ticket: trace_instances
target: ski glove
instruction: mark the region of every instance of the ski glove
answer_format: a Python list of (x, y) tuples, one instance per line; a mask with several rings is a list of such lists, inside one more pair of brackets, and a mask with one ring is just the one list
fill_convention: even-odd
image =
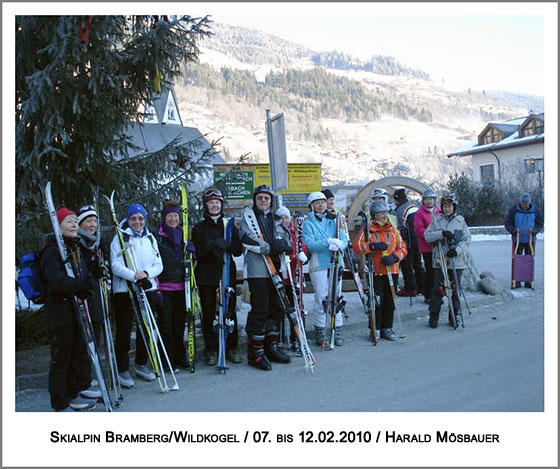
[(457, 253), (456, 249), (453, 248), (448, 251), (447, 255), (449, 258), (453, 258), (457, 256), (458, 253)]
[[(329, 249), (333, 251), (340, 250), (344, 249), (344, 243), (340, 239), (334, 238), (330, 238), (328, 239), (329, 245)], [(336, 248), (331, 247), (333, 246), (336, 246)]]
[(308, 261), (308, 259), (304, 252), (300, 252), (298, 255), (298, 258), (301, 263), (304, 264)]
[(368, 244), (371, 251), (376, 251), (374, 250), (382, 251), (386, 250), (388, 248), (388, 244), (384, 242), (373, 242)]
[(223, 251), (231, 251), (231, 247), (232, 247), (231, 241), (229, 241), (223, 238), (218, 238), (214, 240), (214, 246), (222, 250)]
[(75, 295), (80, 299), (90, 299), (94, 297), (94, 293), (93, 290), (87, 289), (83, 289), (85, 290), (81, 290), (77, 291)]
[(151, 287), (152, 289), (152, 284), (150, 280), (148, 278), (144, 278), (136, 282), (143, 290), (149, 290)]
[(186, 246), (186, 250), (194, 254), (196, 250), (195, 247), (194, 243), (191, 241), (189, 241)]
[(381, 260), (384, 265), (388, 266), (394, 264), (399, 261), (399, 259), (396, 255), (392, 254), (393, 255), (383, 256)]
[(271, 245), (271, 250), (275, 252), (282, 252), (289, 251), (290, 245), (288, 241), (284, 239), (274, 239)]
[(451, 232), (447, 230), (443, 230), (442, 233), (443, 237), (446, 238), (450, 241), (454, 241), (455, 239), (454, 234)]
[(270, 252), (270, 245), (266, 241), (260, 240), (259, 239), (260, 253), (264, 255), (268, 255)]
[(105, 271), (104, 266), (101, 265), (98, 259), (93, 259), (92, 263), (88, 266), (93, 275), (98, 279), (102, 279), (105, 275)]

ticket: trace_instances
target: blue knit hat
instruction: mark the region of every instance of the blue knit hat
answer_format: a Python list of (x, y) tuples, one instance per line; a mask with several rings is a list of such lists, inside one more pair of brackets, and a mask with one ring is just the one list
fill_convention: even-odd
[(127, 220), (133, 215), (137, 213), (138, 213), (142, 214), (146, 219), (147, 217), (147, 213), (144, 207), (140, 204), (130, 204), (128, 208), (126, 216)]
[(524, 203), (525, 202), (530, 204), (531, 202), (531, 197), (529, 193), (525, 192), (526, 193), (522, 193), (520, 197), (520, 203)]

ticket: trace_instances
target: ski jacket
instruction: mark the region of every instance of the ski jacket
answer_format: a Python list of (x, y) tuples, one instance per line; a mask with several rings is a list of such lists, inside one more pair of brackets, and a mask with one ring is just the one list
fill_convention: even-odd
[(65, 239), (68, 256), (72, 259), (72, 252), (78, 260), (78, 269), (72, 265), (75, 278), (68, 276), (60, 255), (55, 236), (49, 236), (46, 246), (41, 253), (39, 261), (39, 274), (45, 289), (47, 298), (44, 308), (46, 322), (49, 327), (70, 324), (77, 320), (73, 304), (72, 295), (85, 288), (93, 291), (97, 284), (96, 280), (89, 270), (85, 259), (76, 239), (72, 240)]
[(519, 228), (520, 236), (520, 243), (529, 243), (529, 229), (533, 230), (534, 234), (539, 233), (543, 228), (543, 218), (539, 209), (530, 203), (527, 210), (522, 210), (520, 203), (515, 206), (511, 207), (506, 215), (504, 223), (505, 228), (512, 236), (515, 240), (514, 231)]
[(161, 257), (163, 268), (162, 272), (158, 276), (159, 289), (163, 291), (180, 291), (184, 290), (185, 275), (185, 271), (183, 263), (183, 256), (178, 256), (175, 250), (173, 241), (169, 235), (163, 229), (161, 224), (156, 237), (158, 243), (158, 247)]
[[(204, 219), (193, 227), (192, 232), (192, 240), (195, 246), (197, 260), (195, 270), (195, 276), (197, 285), (205, 285), (218, 287), (221, 279), (224, 262), (223, 257), (223, 251), (215, 245), (214, 240), (224, 238), (225, 229), (223, 213), (216, 222), (206, 213)], [(237, 271), (233, 256), (237, 257), (242, 254), (242, 247), (237, 226), (233, 225), (230, 256), (230, 269), (229, 273), (230, 281), (230, 286), (235, 286), (237, 277)]]
[(415, 208), (415, 206), (412, 202), (407, 200), (399, 205), (395, 210), (395, 214), (397, 222), (396, 226), (401, 232), (407, 228), (406, 223), (406, 219), (411, 209)]
[(414, 230), (417, 236), (418, 248), (419, 254), (432, 252), (432, 245), (427, 242), (424, 237), (424, 233), (429, 225), (433, 220), (434, 216), (437, 216), (441, 214), (440, 208), (436, 204), (431, 210), (423, 203), (415, 214), (414, 221)]
[[(336, 238), (336, 218), (319, 215), (312, 211), (303, 225), (303, 235), (308, 250), (311, 255), (309, 262), (309, 272), (313, 272), (328, 269), (330, 265), (331, 252), (329, 249), (329, 238)], [(342, 227), (339, 230), (339, 238), (343, 243), (342, 249), (346, 248), (348, 244), (348, 238)], [(343, 263), (343, 256), (342, 251), (339, 251), (339, 262)]]
[[(152, 291), (156, 289), (157, 285), (156, 277), (162, 272), (163, 266), (157, 242), (152, 234), (145, 227), (141, 234), (137, 234), (129, 226), (121, 230), (125, 241), (127, 253), (132, 259), (139, 271), (145, 271), (148, 275), (148, 279), (152, 285), (147, 291)], [(115, 235), (111, 244), (111, 253), (110, 257), (113, 276), (113, 280), (112, 289), (113, 293), (124, 293), (128, 291), (127, 281), (134, 282), (135, 270), (131, 269), (125, 265), (125, 261), (118, 235)]]
[[(95, 250), (95, 245), (91, 238), (91, 235), (89, 235), (79, 228), (77, 239), (79, 243), (82, 255), (85, 259), (88, 268), (92, 273), (94, 270), (94, 264), (99, 264), (99, 260), (97, 252)], [(103, 321), (103, 316), (101, 298), (101, 293), (99, 283), (96, 278), (94, 289), (93, 287), (94, 296), (88, 300), (88, 304), (91, 320), (99, 322)], [(97, 247), (101, 252), (101, 244)]]
[[(270, 255), (276, 269), (279, 273), (281, 266), (280, 254), (283, 252), (290, 255), (292, 251), (292, 246), (289, 232), (282, 221), (280, 216), (275, 215), (271, 210), (266, 217), (263, 212), (255, 207), (252, 207), (265, 242), (271, 246)], [(255, 235), (243, 216), (241, 219), (239, 234), (243, 244), (244, 258), (244, 278), (269, 278), (268, 270), (262, 255), (260, 253), (260, 241)], [(274, 240), (285, 240), (285, 250), (279, 252), (272, 249), (272, 244)]]
[[(378, 224), (374, 219), (369, 223), (369, 243), (365, 239), (363, 226), (353, 241), (353, 248), (356, 253), (361, 254), (370, 254), (373, 262), (376, 276), (387, 275), (387, 269), (393, 274), (399, 274), (399, 264), (406, 256), (408, 251), (405, 243), (400, 235), (399, 231), (389, 221), (383, 225)], [(385, 242), (388, 246), (387, 251), (372, 251), (368, 245), (374, 242)], [(387, 255), (395, 255), (399, 261), (389, 266), (382, 264), (382, 258)]]
[[(453, 214), (449, 218), (441, 214), (428, 226), (424, 234), (425, 239), (433, 246), (432, 260), (434, 268), (441, 268), (438, 262), (439, 257), (438, 243), (443, 246), (444, 256), (446, 256), (448, 268), (451, 268), (449, 259), (447, 259), (447, 253), (453, 246), (457, 252), (457, 256), (452, 258), (456, 269), (466, 269), (466, 264), (465, 253), (467, 252), (471, 239), (470, 231), (462, 215)], [(455, 234), (456, 231), (462, 231), (462, 236), (458, 243), (455, 241), (451, 247), (442, 234), (443, 231), (449, 231)]]

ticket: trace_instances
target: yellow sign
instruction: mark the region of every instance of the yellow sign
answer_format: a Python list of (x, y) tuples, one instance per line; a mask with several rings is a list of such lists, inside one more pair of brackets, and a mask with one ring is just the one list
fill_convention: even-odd
[[(321, 163), (315, 164), (288, 164), (288, 188), (278, 192), (284, 194), (304, 193), (308, 194), (312, 192), (321, 190)], [(255, 187), (264, 184), (271, 185), (270, 169), (268, 164), (255, 165)]]

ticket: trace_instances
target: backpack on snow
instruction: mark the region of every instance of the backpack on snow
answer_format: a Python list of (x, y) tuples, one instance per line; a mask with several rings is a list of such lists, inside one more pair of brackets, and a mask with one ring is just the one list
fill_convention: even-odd
[(46, 301), (46, 293), (39, 275), (39, 261), (40, 253), (33, 251), (22, 256), (20, 260), (20, 270), (17, 281), (18, 286), (23, 292), (26, 298), (36, 304), (44, 304)]

